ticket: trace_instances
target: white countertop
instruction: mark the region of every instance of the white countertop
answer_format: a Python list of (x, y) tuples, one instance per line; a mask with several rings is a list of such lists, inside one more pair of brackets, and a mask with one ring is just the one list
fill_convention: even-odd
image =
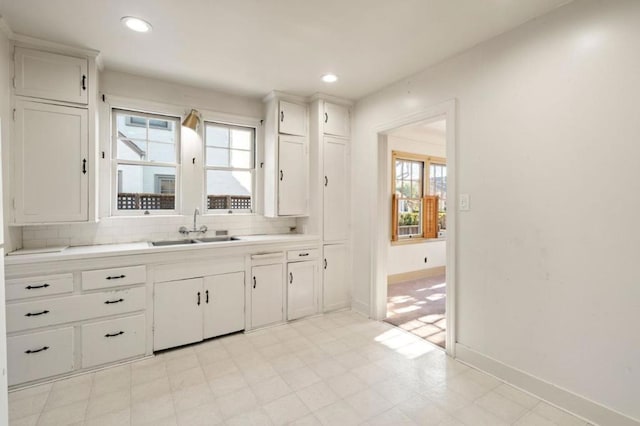
[(292, 243), (319, 242), (319, 236), (307, 234), (271, 234), (267, 235), (260, 235), (238, 236), (238, 240), (218, 242), (163, 246), (153, 246), (148, 241), (132, 243), (69, 247), (58, 252), (5, 256), (5, 265), (19, 265), (37, 262), (48, 262), (116, 256), (190, 251), (195, 250), (229, 247), (256, 246), (281, 243)]

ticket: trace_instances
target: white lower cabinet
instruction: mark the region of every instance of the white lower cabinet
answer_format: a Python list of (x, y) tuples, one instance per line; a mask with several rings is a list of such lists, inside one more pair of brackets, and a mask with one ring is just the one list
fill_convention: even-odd
[(244, 272), (237, 272), (206, 277), (204, 279), (204, 315), (203, 334), (205, 339), (230, 333), (239, 331), (245, 329), (245, 297)]
[(316, 289), (317, 275), (317, 261), (305, 261), (301, 262), (288, 263), (287, 267), (288, 271), (287, 278), (287, 320), (293, 320), (317, 313), (317, 293)]
[(203, 277), (184, 280), (156, 283), (154, 290), (154, 351), (183, 345), (203, 340), (203, 319), (202, 308)]
[(183, 345), (200, 341), (204, 339), (243, 330), (244, 326), (244, 272), (231, 273), (166, 282), (155, 283), (154, 294), (154, 350), (160, 350)]
[(81, 329), (82, 339), (82, 367), (85, 368), (129, 358), (145, 354), (146, 345), (145, 334), (145, 327), (146, 323), (144, 313), (134, 316), (109, 320), (83, 325)]
[(282, 263), (275, 264), (256, 266), (252, 266), (251, 295), (251, 328), (256, 328), (284, 321), (283, 308), (283, 267)]
[(351, 298), (350, 285), (348, 278), (348, 248), (345, 244), (324, 245), (324, 253), (323, 266), (324, 270), (323, 277), (323, 312), (349, 307)]
[(74, 369), (74, 330), (72, 326), (59, 329), (16, 336), (7, 338), (8, 356), (8, 382), (9, 386), (40, 379), (69, 372)]

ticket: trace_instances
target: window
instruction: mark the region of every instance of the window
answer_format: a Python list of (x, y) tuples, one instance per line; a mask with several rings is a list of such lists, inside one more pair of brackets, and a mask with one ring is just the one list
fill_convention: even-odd
[(415, 238), (437, 238), (443, 236), (446, 229), (446, 159), (429, 157), (393, 151), (392, 155), (393, 165), (392, 186), (393, 190), (392, 203), (392, 241)]
[(205, 179), (207, 202), (207, 210), (211, 212), (224, 212), (231, 213), (237, 211), (250, 213), (253, 209), (253, 191), (255, 180), (255, 128), (208, 122), (205, 125)]
[(124, 110), (113, 109), (113, 126), (114, 144), (113, 148), (115, 185), (116, 190), (115, 211), (129, 213), (159, 211), (174, 211), (176, 207), (176, 179), (179, 163), (179, 118)]

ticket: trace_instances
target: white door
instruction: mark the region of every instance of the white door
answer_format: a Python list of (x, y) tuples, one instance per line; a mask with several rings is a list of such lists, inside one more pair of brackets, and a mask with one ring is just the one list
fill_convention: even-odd
[(283, 321), (283, 287), (282, 264), (272, 264), (274, 265), (256, 266), (252, 267), (251, 292), (251, 327), (255, 328)]
[(342, 241), (348, 239), (348, 230), (349, 217), (348, 198), (349, 186), (348, 172), (348, 158), (346, 141), (334, 138), (324, 138), (324, 197), (323, 232), (325, 241)]
[(348, 263), (348, 252), (346, 244), (337, 244), (335, 245), (325, 245), (324, 250), (323, 269), (324, 267), (323, 282), (323, 309), (325, 312), (346, 307), (350, 305), (350, 284), (348, 278), (348, 271), (347, 267)]
[(245, 295), (244, 272), (238, 272), (234, 273), (204, 277), (204, 339), (227, 334), (245, 329)]
[(18, 100), (16, 102), (14, 171), (15, 181), (16, 223), (47, 223), (81, 221), (88, 221), (88, 189), (89, 169), (94, 166), (88, 157), (87, 109), (83, 109)]
[(316, 294), (317, 261), (308, 261), (304, 262), (288, 263), (287, 286), (287, 316), (288, 320), (292, 320), (317, 313)]
[(330, 135), (344, 137), (349, 137), (350, 133), (350, 116), (348, 107), (327, 102), (325, 102), (324, 109), (324, 125), (323, 129), (325, 134)]
[(304, 138), (291, 136), (279, 136), (279, 156), (278, 160), (279, 164), (278, 179), (278, 215), (282, 216), (299, 215), (307, 215), (308, 193), (308, 166), (307, 143)]
[(291, 135), (306, 136), (306, 130), (307, 110), (306, 106), (284, 101), (279, 101), (279, 114), (278, 118), (279, 124), (279, 133)]
[(31, 49), (16, 47), (15, 52), (15, 91), (16, 95), (86, 104), (88, 100), (88, 63), (86, 59), (57, 54)]
[(154, 288), (154, 351), (183, 345), (203, 340), (203, 278), (196, 278), (169, 282), (155, 283)]

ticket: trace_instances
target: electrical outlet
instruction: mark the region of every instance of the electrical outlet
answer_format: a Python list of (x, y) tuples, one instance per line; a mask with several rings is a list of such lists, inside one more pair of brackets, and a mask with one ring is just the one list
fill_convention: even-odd
[(462, 211), (469, 211), (470, 209), (470, 198), (469, 194), (460, 194), (459, 199), (459, 210)]

